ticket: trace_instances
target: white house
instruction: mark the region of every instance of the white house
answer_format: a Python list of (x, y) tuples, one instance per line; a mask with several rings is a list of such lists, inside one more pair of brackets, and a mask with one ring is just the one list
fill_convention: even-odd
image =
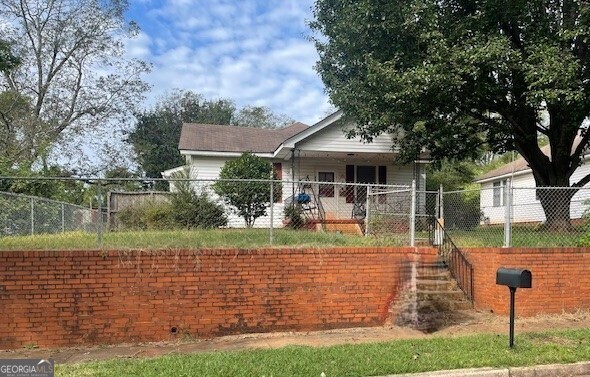
[[(514, 223), (541, 223), (546, 220), (544, 211), (537, 197), (536, 186), (532, 171), (523, 157), (517, 157), (514, 161), (484, 174), (476, 179), (476, 183), (480, 184), (481, 189), (480, 200), (480, 207), (482, 214), (482, 224), (503, 224), (508, 214)], [(588, 207), (586, 203), (590, 197), (590, 186), (587, 185), (576, 193), (572, 199), (570, 206), (570, 213), (571, 219), (580, 219)], [(590, 174), (590, 155), (586, 155), (583, 164), (578, 167), (570, 179), (570, 184), (578, 181), (583, 177)], [(513, 193), (512, 200), (512, 210), (507, 213), (505, 205), (507, 201), (506, 188), (510, 183)], [(550, 147), (547, 145), (541, 149), (546, 155), (550, 156)]]
[[(312, 126), (296, 123), (281, 129), (267, 129), (218, 125), (194, 124), (184, 124), (179, 141), (179, 149), (196, 179), (216, 179), (226, 161), (237, 158), (244, 152), (248, 151), (271, 162), (278, 177), (284, 182), (280, 201), (274, 205), (276, 226), (280, 224), (285, 204), (301, 191), (307, 191), (323, 210), (322, 217), (350, 219), (355, 203), (363, 202), (366, 197), (366, 188), (354, 184), (359, 183), (371, 185), (410, 185), (414, 179), (418, 189), (425, 187), (425, 164), (421, 155), (414, 164), (400, 164), (396, 162), (397, 152), (392, 146), (392, 138), (386, 134), (375, 137), (371, 143), (365, 143), (358, 139), (348, 139), (344, 132), (352, 125), (345, 123), (342, 110), (328, 116)], [(229, 226), (243, 226), (243, 220), (231, 217)], [(268, 219), (262, 218), (257, 221), (256, 226), (268, 226)], [(180, 167), (162, 173), (165, 178), (184, 167)], [(308, 180), (311, 184), (300, 184)]]

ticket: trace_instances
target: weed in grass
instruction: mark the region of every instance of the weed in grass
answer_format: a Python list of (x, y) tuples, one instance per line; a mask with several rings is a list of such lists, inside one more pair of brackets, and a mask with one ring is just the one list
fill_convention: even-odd
[(35, 343), (28, 343), (30, 344), (26, 344), (22, 347), (28, 350), (33, 350), (38, 348), (38, 345)]

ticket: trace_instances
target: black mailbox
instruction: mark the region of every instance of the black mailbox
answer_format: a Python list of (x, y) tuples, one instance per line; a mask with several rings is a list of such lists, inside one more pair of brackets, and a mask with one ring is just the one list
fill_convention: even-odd
[(532, 275), (530, 271), (525, 269), (509, 268), (499, 268), (497, 271), (496, 280), (496, 284), (503, 285), (514, 288), (532, 288)]
[(496, 280), (496, 284), (508, 286), (510, 291), (510, 318), (509, 341), (510, 348), (514, 346), (514, 328), (515, 306), (515, 295), (517, 288), (532, 288), (532, 275), (529, 270), (517, 268), (502, 268), (497, 269)]

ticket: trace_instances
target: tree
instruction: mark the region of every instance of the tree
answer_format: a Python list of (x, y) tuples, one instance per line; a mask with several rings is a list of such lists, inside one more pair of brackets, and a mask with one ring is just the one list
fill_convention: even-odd
[(245, 106), (236, 113), (232, 119), (231, 124), (238, 126), (245, 126), (263, 128), (276, 128), (291, 124), (295, 121), (284, 115), (275, 115), (267, 106)]
[(40, 147), (37, 143), (43, 139), (37, 135), (44, 132), (45, 128), (33, 115), (30, 99), (12, 90), (7, 90), (0, 93), (0, 158), (10, 162), (14, 165), (21, 163), (29, 164), (30, 151)]
[[(410, 161), (424, 148), (429, 149), (434, 159), (475, 157), (474, 153), (483, 144), (495, 152), (516, 150), (524, 157), (533, 171), (539, 199), (545, 211), (548, 226), (555, 229), (569, 227), (569, 205), (575, 190), (549, 191), (546, 186), (565, 186), (580, 187), (590, 182), (590, 175), (571, 183), (570, 178), (581, 162), (590, 140), (590, 133), (583, 124), (590, 112), (590, 2), (575, 0), (568, 1), (432, 0), (392, 1), (372, 0), (317, 0), (311, 25), (316, 33), (315, 41), (320, 57), (317, 67), (333, 103), (358, 124), (351, 133), (369, 141), (378, 133), (389, 132), (396, 136), (394, 142), (401, 144), (402, 158)], [(542, 153), (538, 134), (546, 136), (551, 147), (550, 157)]]
[[(126, 141), (133, 147), (137, 162), (148, 178), (161, 178), (161, 172), (184, 164), (184, 160), (178, 150), (178, 144), (183, 123), (229, 124), (236, 108), (232, 102), (224, 99), (214, 100), (205, 100), (202, 95), (189, 91), (177, 90), (163, 98), (151, 109), (136, 114), (137, 123), (133, 131), (129, 133)], [(166, 185), (160, 182), (156, 186), (160, 189), (166, 189)]]
[(14, 55), (12, 51), (12, 47), (9, 43), (4, 40), (0, 40), (0, 72), (5, 73), (9, 73), (13, 71), (20, 63), (20, 59)]
[(272, 177), (276, 178), (274, 175), (271, 163), (249, 152), (245, 152), (238, 159), (227, 161), (220, 171), (219, 180), (212, 186), (215, 192), (226, 200), (228, 204), (234, 207), (237, 214), (243, 217), (248, 228), (253, 227), (255, 220), (259, 217), (266, 215), (266, 209), (270, 202), (271, 188), (268, 180)]
[(0, 19), (4, 21), (6, 39), (15, 49), (14, 54), (21, 60), (18, 65), (9, 70), (3, 70), (2, 85), (13, 92), (30, 99), (32, 117), (36, 120), (36, 129), (24, 136), (33, 140), (25, 158), (30, 163), (47, 156), (51, 149), (64, 140), (64, 133), (69, 139), (78, 134), (91, 134), (101, 127), (112, 127), (122, 121), (142, 98), (142, 93), (148, 88), (140, 76), (150, 70), (145, 63), (124, 58), (124, 40), (138, 31), (134, 24), (125, 22), (124, 13), (127, 6), (126, 0), (48, 0), (44, 1), (22, 0), (0, 0)]

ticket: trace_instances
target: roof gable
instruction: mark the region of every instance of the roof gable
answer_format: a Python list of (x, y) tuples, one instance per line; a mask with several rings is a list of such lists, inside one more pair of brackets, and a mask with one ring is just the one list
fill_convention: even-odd
[(283, 128), (272, 129), (204, 124), (185, 123), (182, 128), (179, 143), (179, 150), (192, 151), (231, 152), (236, 152), (240, 153), (248, 151), (255, 153), (273, 153), (281, 144), (285, 140), (295, 135), (308, 129), (307, 125), (297, 122)]

